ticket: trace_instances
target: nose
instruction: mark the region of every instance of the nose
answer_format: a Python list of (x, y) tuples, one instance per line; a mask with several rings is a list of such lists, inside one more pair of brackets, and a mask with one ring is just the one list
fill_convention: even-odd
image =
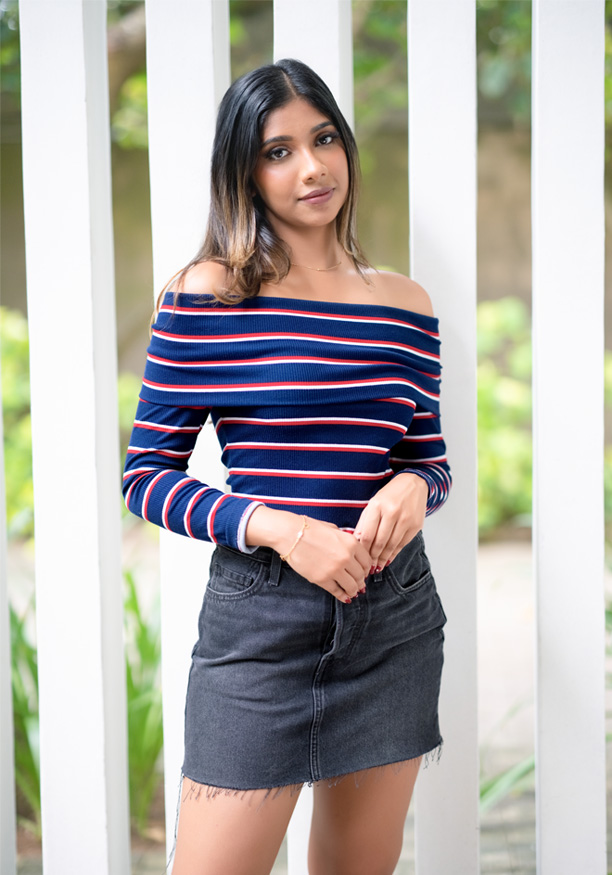
[(311, 149), (305, 149), (303, 154), (302, 165), (302, 177), (304, 181), (315, 179), (325, 176), (327, 171), (325, 165), (316, 152)]

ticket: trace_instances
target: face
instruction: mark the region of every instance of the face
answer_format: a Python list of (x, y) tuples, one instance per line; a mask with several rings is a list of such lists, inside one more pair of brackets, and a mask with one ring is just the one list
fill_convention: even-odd
[(281, 238), (284, 230), (324, 226), (334, 221), (347, 196), (349, 183), (349, 175), (346, 154), (337, 129), (329, 119), (305, 100), (295, 99), (270, 114), (263, 130), (261, 151), (253, 177), (254, 186), (266, 206), (268, 218)]

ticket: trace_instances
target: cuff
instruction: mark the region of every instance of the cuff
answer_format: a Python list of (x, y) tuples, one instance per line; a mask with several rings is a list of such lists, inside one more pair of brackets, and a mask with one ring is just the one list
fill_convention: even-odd
[(237, 533), (237, 544), (240, 551), (244, 553), (252, 553), (259, 548), (257, 545), (253, 546), (248, 546), (246, 543), (246, 528), (251, 515), (258, 506), (263, 506), (263, 502), (252, 502), (245, 510), (240, 520)]

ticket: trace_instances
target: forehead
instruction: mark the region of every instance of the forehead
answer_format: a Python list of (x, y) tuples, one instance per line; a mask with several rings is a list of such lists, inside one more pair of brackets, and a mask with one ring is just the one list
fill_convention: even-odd
[(262, 132), (262, 140), (277, 136), (294, 136), (304, 132), (310, 132), (312, 128), (327, 121), (331, 124), (331, 120), (319, 110), (307, 101), (301, 98), (295, 98), (283, 106), (271, 112), (265, 121)]

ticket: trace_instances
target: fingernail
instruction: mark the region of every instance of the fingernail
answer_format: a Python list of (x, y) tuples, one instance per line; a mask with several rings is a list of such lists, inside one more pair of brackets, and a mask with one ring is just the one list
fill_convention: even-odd
[(352, 599), (349, 597), (348, 597), (344, 599), (345, 604), (351, 604)]
[(382, 567), (381, 566), (377, 566), (375, 570), (377, 572), (375, 573), (380, 573), (382, 571)]
[(391, 563), (391, 559), (389, 559), (386, 563), (385, 567), (388, 567)]
[(373, 574), (376, 570), (376, 568), (373, 564), (370, 569), (369, 575)]
[(364, 594), (366, 591), (365, 585), (363, 588), (359, 590), (360, 595), (361, 594)]

